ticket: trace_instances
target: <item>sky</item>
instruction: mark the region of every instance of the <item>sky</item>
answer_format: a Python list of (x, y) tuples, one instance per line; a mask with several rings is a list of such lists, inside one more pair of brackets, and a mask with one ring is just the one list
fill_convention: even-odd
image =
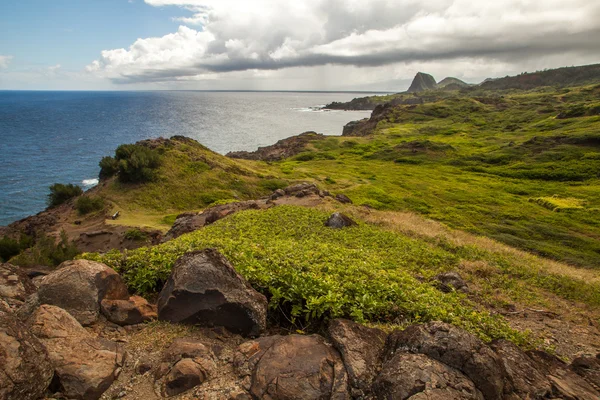
[(600, 63), (600, 0), (588, 0), (296, 0), (2, 0), (0, 4), (0, 90), (300, 90), (402, 91), (407, 89), (414, 75), (420, 71), (432, 74), (438, 81), (447, 76), (453, 76), (471, 83), (479, 83), (485, 79), (557, 67)]

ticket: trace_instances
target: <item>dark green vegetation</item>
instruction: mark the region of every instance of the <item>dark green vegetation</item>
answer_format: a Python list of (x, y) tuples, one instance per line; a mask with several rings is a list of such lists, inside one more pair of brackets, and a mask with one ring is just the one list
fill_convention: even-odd
[(7, 236), (2, 237), (0, 240), (0, 262), (6, 262), (10, 259), (33, 245), (33, 239), (29, 236), (22, 234), (19, 239), (15, 239)]
[(79, 186), (71, 184), (67, 184), (55, 183), (49, 187), (50, 192), (48, 195), (47, 203), (49, 207), (55, 207), (62, 204), (71, 199), (81, 195), (83, 191)]
[[(330, 213), (301, 207), (280, 206), (264, 211), (251, 211), (241, 212), (202, 229), (155, 247), (142, 248), (124, 253), (114, 251), (105, 255), (85, 254), (85, 258), (101, 261), (118, 270), (131, 288), (138, 293), (146, 295), (159, 291), (168, 277), (174, 261), (187, 251), (209, 247), (216, 248), (224, 254), (250, 283), (269, 298), (273, 314), (289, 320), (299, 328), (308, 329), (328, 318), (347, 317), (360, 321), (366, 320), (400, 324), (422, 321), (443, 320), (466, 328), (484, 339), (507, 338), (524, 345), (528, 337), (511, 329), (503, 319), (480, 310), (463, 295), (455, 292), (444, 294), (434, 287), (432, 279), (437, 273), (455, 269), (463, 258), (454, 251), (414, 238), (363, 223), (356, 227), (341, 230), (324, 227), (324, 222)], [(422, 281), (415, 279), (417, 274), (423, 277)]]
[(148, 234), (136, 228), (132, 228), (125, 232), (124, 237), (124, 238), (128, 240), (141, 241), (148, 239)]
[(160, 156), (158, 151), (149, 147), (138, 144), (125, 144), (119, 146), (115, 152), (115, 157), (104, 157), (100, 162), (100, 178), (103, 179), (113, 176), (118, 173), (119, 180), (122, 182), (139, 183), (152, 181), (155, 177), (155, 171), (160, 165)]
[(104, 200), (100, 197), (96, 196), (80, 196), (75, 203), (75, 207), (79, 214), (83, 215), (88, 214), (92, 212), (103, 210), (105, 206)]
[(33, 267), (42, 265), (55, 267), (65, 261), (74, 259), (80, 252), (77, 248), (68, 238), (65, 232), (62, 231), (58, 240), (50, 236), (44, 235), (37, 237), (33, 246), (28, 248), (15, 257), (11, 258), (10, 262), (15, 265), (27, 267)]

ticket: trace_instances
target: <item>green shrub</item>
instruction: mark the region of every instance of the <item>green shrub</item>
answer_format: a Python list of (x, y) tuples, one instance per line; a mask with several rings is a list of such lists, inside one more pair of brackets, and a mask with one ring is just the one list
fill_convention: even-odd
[(49, 207), (55, 207), (73, 198), (81, 195), (83, 191), (79, 186), (71, 184), (65, 184), (55, 183), (49, 187), (50, 191), (47, 202)]
[(113, 176), (117, 173), (119, 169), (119, 163), (115, 158), (108, 156), (102, 158), (99, 164), (100, 168), (99, 179), (105, 179)]
[(105, 206), (104, 200), (102, 198), (95, 196), (80, 196), (76, 201), (75, 206), (79, 214), (83, 215), (87, 214), (91, 212), (103, 210)]
[(155, 177), (155, 171), (160, 165), (160, 155), (156, 150), (143, 146), (135, 144), (125, 144), (119, 146), (115, 152), (115, 157), (104, 157), (100, 162), (100, 172), (99, 177), (102, 179), (115, 175), (118, 171), (119, 180), (123, 182), (138, 183), (152, 181)]
[(83, 254), (84, 258), (103, 262), (119, 271), (133, 291), (147, 295), (160, 291), (162, 285), (168, 278), (175, 260), (186, 252), (210, 247), (218, 249), (252, 285), (270, 299), (270, 306), (276, 316), (283, 312), (286, 319), (301, 326), (312, 325), (316, 329), (325, 319), (345, 317), (360, 321), (392, 322), (397, 321), (413, 322), (443, 320), (465, 328), (487, 340), (503, 337), (519, 342), (526, 341), (525, 336), (511, 329), (502, 318), (477, 309), (464, 296), (456, 292), (444, 294), (428, 283), (417, 280), (415, 274), (430, 278), (440, 272), (455, 268), (459, 259), (452, 253), (415, 239), (360, 223), (357, 227), (339, 230), (325, 227), (324, 222), (330, 214), (318, 210), (299, 207), (282, 206), (263, 211), (244, 211), (199, 230), (158, 246), (141, 248), (123, 253), (114, 251), (104, 254)]
[(17, 240), (7, 236), (2, 237), (0, 240), (0, 261), (5, 262), (9, 261), (13, 257), (17, 255), (22, 251), (30, 247), (33, 243), (32, 238), (24, 234)]
[(125, 239), (130, 240), (139, 241), (143, 241), (147, 240), (148, 236), (148, 234), (147, 233), (136, 228), (134, 228), (125, 232), (124, 237)]
[(43, 265), (53, 267), (57, 266), (65, 261), (74, 259), (80, 252), (74, 244), (69, 241), (66, 233), (63, 230), (58, 241), (51, 237), (43, 235), (37, 238), (35, 245), (12, 259), (11, 262), (16, 265), (26, 267), (30, 266)]

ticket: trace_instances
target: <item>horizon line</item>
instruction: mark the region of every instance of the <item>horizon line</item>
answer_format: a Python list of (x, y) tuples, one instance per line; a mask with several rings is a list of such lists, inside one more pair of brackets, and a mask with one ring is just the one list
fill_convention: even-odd
[(387, 91), (375, 90), (371, 91), (367, 90), (254, 90), (232, 89), (146, 89), (124, 90), (100, 89), (0, 89), (0, 92), (230, 92), (235, 93), (246, 92), (250, 93), (254, 92), (279, 93), (356, 93), (386, 94), (401, 93), (403, 91)]

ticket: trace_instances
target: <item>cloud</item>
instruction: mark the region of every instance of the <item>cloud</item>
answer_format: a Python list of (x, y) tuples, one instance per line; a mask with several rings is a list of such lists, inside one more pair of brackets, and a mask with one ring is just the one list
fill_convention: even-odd
[(592, 61), (600, 49), (600, 3), (592, 0), (573, 0), (569, 2), (554, 0), (501, 0), (493, 2), (474, 2), (470, 0), (375, 0), (371, 1), (345, 0), (257, 0), (252, 2), (236, 0), (144, 0), (148, 5), (156, 7), (177, 6), (184, 15), (176, 19), (183, 23), (176, 32), (161, 37), (138, 39), (127, 49), (106, 50), (85, 69), (92, 74), (110, 79), (116, 83), (167, 82), (210, 79), (241, 71), (251, 75), (261, 71), (277, 71), (303, 67), (313, 69), (325, 66), (351, 67), (360, 69), (388, 67), (388, 72), (401, 65), (444, 63), (455, 67), (472, 63), (483, 65), (530, 66), (543, 59), (550, 59), (558, 65), (571, 65), (574, 60)]
[(9, 63), (12, 61), (13, 57), (14, 56), (4, 55), (0, 55), (0, 69), (7, 68), (8, 68)]

